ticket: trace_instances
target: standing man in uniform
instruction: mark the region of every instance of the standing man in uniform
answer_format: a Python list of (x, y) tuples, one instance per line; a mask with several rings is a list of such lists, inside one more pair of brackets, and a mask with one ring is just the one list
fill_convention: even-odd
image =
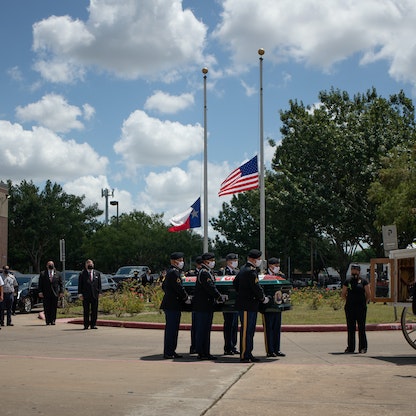
[(370, 301), (371, 297), (371, 292), (369, 282), (364, 278), (360, 276), (360, 266), (357, 264), (351, 264), (351, 277), (346, 279), (343, 285), (341, 294), (342, 298), (346, 300), (345, 308), (348, 336), (347, 341), (348, 341), (345, 353), (355, 353), (355, 336), (356, 326), (358, 326), (359, 348), (358, 347), (359, 353), (366, 353), (368, 347), (366, 335), (366, 321), (367, 305)]
[(102, 287), (101, 277), (100, 273), (94, 269), (94, 264), (92, 260), (88, 259), (85, 263), (85, 269), (80, 273), (78, 281), (78, 295), (83, 304), (83, 316), (84, 330), (86, 330), (90, 327), (92, 329), (97, 329), (96, 322), (97, 322), (99, 297), (101, 293)]
[(257, 268), (261, 267), (261, 258), (262, 252), (256, 249), (253, 249), (248, 252), (247, 262), (240, 270), (233, 283), (237, 293), (235, 307), (239, 312), (241, 326), (240, 329), (240, 362), (248, 363), (261, 361), (257, 358), (252, 355), (254, 344), (254, 336), (256, 327), (257, 315), (260, 303), (267, 304), (270, 299), (265, 296), (263, 289), (259, 283)]
[[(196, 328), (195, 317), (195, 313), (193, 310), (191, 313), (191, 328), (190, 332), (191, 336), (191, 344), (189, 353), (192, 355), (197, 354), (196, 347)], [(202, 256), (197, 256), (195, 260), (195, 266), (196, 277), (197, 277), (202, 266)]]
[(182, 285), (181, 272), (184, 266), (184, 253), (180, 252), (175, 252), (170, 255), (170, 261), (171, 265), (164, 278), (162, 284), (162, 288), (164, 292), (164, 296), (162, 300), (160, 308), (164, 310), (165, 316), (164, 347), (163, 358), (165, 359), (182, 358), (182, 355), (177, 354), (176, 352), (181, 315), (181, 311), (184, 303), (191, 304), (191, 301), (186, 291)]
[(39, 280), (39, 297), (43, 299), (43, 303), (45, 316), (46, 325), (55, 325), (57, 311), (58, 299), (64, 297), (64, 288), (61, 273), (55, 269), (54, 262), (50, 260), (47, 262), (46, 269), (40, 273)]
[(202, 256), (202, 263), (197, 278), (193, 300), (193, 310), (195, 313), (195, 328), (196, 326), (195, 343), (196, 351), (200, 360), (214, 360), (218, 358), (210, 354), (210, 335), (215, 305), (215, 303), (224, 303), (224, 298), (215, 286), (215, 278), (213, 271), (215, 264), (215, 255), (212, 253), (204, 253)]
[[(240, 354), (237, 348), (238, 320), (238, 312), (236, 311), (234, 312), (223, 312), (224, 323), (223, 327), (224, 343), (224, 355), (231, 355)], [(226, 257), (226, 265), (223, 272), (223, 276), (233, 276), (237, 275), (238, 262), (238, 258), (237, 254), (233, 253), (229, 253)]]
[[(282, 314), (280, 308), (275, 312), (263, 312), (263, 324), (264, 330), (265, 346), (267, 357), (285, 357), (284, 353), (280, 351), (281, 330)], [(267, 274), (273, 276), (286, 277), (280, 270), (280, 260), (275, 257), (271, 257), (268, 261), (268, 267)], [(278, 291), (275, 296), (277, 303), (281, 302), (282, 293)]]

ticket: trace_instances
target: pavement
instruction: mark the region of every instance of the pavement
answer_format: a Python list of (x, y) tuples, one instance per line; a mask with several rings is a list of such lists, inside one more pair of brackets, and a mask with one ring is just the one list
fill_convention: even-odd
[(83, 331), (83, 327), (60, 319), (55, 326), (46, 326), (36, 313), (13, 316), (14, 327), (3, 327), (0, 333), (1, 415), (120, 416), (152, 415), (211, 416), (277, 415), (340, 416), (385, 415), (415, 416), (416, 408), (413, 399), (416, 383), (416, 351), (406, 341), (399, 330), (374, 330), (368, 332), (369, 349), (367, 354), (344, 354), (347, 333), (340, 331), (283, 331), (282, 336), (282, 350), (288, 355), (278, 359), (265, 358), (262, 332), (256, 333), (254, 355), (263, 359), (260, 363), (242, 364), (237, 357), (222, 356), (223, 339), (221, 331), (213, 331), (211, 335), (211, 352), (220, 358), (216, 361), (200, 361), (188, 354), (190, 337), (189, 330), (180, 330), (177, 352), (185, 355), (182, 359), (164, 360), (162, 356), (163, 344), (163, 331), (159, 328), (133, 328), (103, 324), (96, 330)]

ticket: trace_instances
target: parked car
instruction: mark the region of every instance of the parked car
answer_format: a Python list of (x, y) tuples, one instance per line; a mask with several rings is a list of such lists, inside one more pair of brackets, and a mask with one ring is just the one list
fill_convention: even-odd
[(146, 266), (136, 266), (132, 265), (134, 266), (124, 266), (119, 268), (116, 273), (112, 276), (113, 280), (118, 284), (116, 285), (120, 285), (120, 283), (128, 279), (134, 278), (134, 274), (137, 270), (138, 274), (138, 278), (139, 280), (142, 276), (142, 275), (146, 274), (150, 267)]
[(32, 311), (33, 308), (38, 307), (43, 307), (42, 300), (39, 296), (39, 274), (23, 274), (15, 276), (17, 281), (19, 285), (17, 299), (16, 298), (17, 305), (16, 309), (18, 309), (22, 312), (28, 313)]
[[(78, 298), (78, 282), (79, 272), (72, 275), (65, 285), (66, 290), (68, 294), (67, 298), (69, 302), (75, 302)], [(117, 288), (117, 284), (110, 275), (104, 274), (100, 272), (101, 276), (102, 291), (103, 293), (108, 292), (115, 292)]]
[(336, 282), (331, 284), (329, 284), (325, 287), (330, 290), (334, 290), (341, 289), (341, 281)]

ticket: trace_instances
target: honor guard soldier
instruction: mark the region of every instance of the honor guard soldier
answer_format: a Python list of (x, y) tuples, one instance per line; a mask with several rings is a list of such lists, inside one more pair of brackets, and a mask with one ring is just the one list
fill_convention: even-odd
[(247, 261), (235, 278), (233, 283), (237, 293), (235, 307), (239, 312), (241, 326), (240, 329), (240, 362), (258, 362), (260, 360), (252, 355), (254, 336), (256, 327), (257, 315), (260, 303), (267, 304), (270, 300), (264, 293), (263, 288), (260, 286), (257, 269), (261, 266), (261, 258), (262, 252), (256, 249), (253, 249), (248, 252)]
[[(282, 316), (280, 309), (276, 312), (263, 312), (263, 322), (265, 346), (267, 357), (285, 357), (284, 353), (280, 351), (281, 328)], [(280, 260), (275, 257), (271, 257), (268, 261), (268, 268), (267, 273), (268, 275), (284, 277), (286, 276), (280, 271)], [(276, 303), (281, 303), (281, 298), (282, 294), (279, 290), (275, 295)]]
[(182, 281), (180, 275), (184, 265), (184, 254), (181, 252), (175, 252), (170, 255), (170, 260), (171, 266), (168, 270), (162, 282), (162, 287), (164, 294), (160, 308), (164, 311), (165, 315), (164, 350), (163, 358), (167, 359), (178, 358), (182, 358), (182, 356), (176, 353), (176, 350), (178, 339), (179, 328), (183, 303), (190, 304), (191, 301), (186, 291), (182, 285)]
[(224, 303), (225, 297), (218, 290), (215, 285), (215, 277), (212, 270), (215, 266), (215, 255), (212, 253), (204, 253), (202, 256), (202, 263), (197, 278), (193, 300), (193, 307), (195, 322), (195, 345), (196, 351), (200, 360), (214, 360), (217, 358), (210, 354), (210, 335), (215, 305), (215, 303)]
[[(224, 346), (224, 355), (231, 355), (240, 354), (237, 348), (238, 326), (238, 311), (230, 312), (223, 312), (224, 324), (223, 323)], [(223, 276), (233, 276), (237, 275), (238, 262), (238, 258), (237, 254), (233, 253), (229, 253), (226, 257), (226, 265), (223, 271)]]

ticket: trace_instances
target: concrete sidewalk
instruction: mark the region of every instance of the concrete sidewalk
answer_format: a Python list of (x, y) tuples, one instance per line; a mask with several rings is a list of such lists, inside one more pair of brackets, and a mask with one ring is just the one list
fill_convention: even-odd
[(200, 362), (188, 354), (190, 338), (189, 331), (180, 331), (177, 350), (185, 358), (174, 360), (162, 360), (163, 330), (102, 326), (95, 330), (84, 331), (82, 326), (59, 321), (56, 326), (47, 326), (34, 314), (14, 316), (14, 327), (3, 327), (0, 333), (0, 367), (2, 371), (0, 386), (2, 393), (1, 416), (49, 416), (57, 414), (61, 416), (134, 416), (138, 415), (155, 416), (175, 415), (186, 416), (248, 415), (351, 416), (377, 415), (382, 416), (415, 416), (415, 406), (412, 399), (415, 387), (416, 351), (409, 346), (400, 331), (372, 331), (368, 333), (369, 354), (343, 354), (346, 342), (346, 332), (283, 332), (282, 337), (282, 349), (288, 356), (278, 359), (266, 359), (262, 333), (256, 333), (254, 354), (263, 360), (255, 364), (242, 364), (237, 357), (222, 356), (223, 341), (221, 331), (211, 333), (211, 352), (219, 357), (215, 362)]

